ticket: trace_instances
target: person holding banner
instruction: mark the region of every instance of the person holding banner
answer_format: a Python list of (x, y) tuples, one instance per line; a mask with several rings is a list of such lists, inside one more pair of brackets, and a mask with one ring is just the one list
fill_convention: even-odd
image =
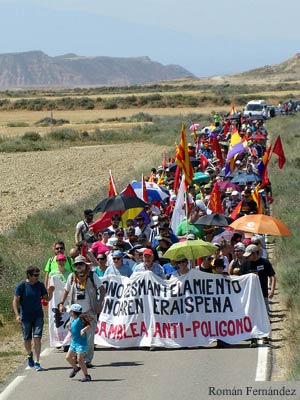
[[(268, 315), (270, 311), (269, 302), (269, 298), (272, 299), (274, 295), (276, 284), (276, 279), (275, 272), (269, 260), (260, 257), (260, 251), (258, 246), (251, 244), (246, 247), (244, 254), (245, 260), (242, 264), (238, 275), (242, 275), (250, 273), (254, 273), (258, 275), (262, 292), (264, 298), (265, 304), (268, 313)], [(269, 344), (269, 338), (267, 337), (263, 339), (263, 344)], [(270, 292), (269, 289), (269, 278), (270, 280)]]
[(135, 269), (134, 273), (144, 271), (151, 271), (162, 279), (165, 279), (165, 276), (164, 271), (161, 265), (157, 263), (154, 262), (154, 255), (153, 250), (149, 248), (145, 248), (143, 251), (143, 262), (137, 265)]
[(182, 259), (176, 261), (176, 264), (180, 267), (171, 275), (170, 279), (176, 278), (180, 278), (182, 276), (187, 274), (190, 270), (188, 261), (186, 258), (182, 258)]

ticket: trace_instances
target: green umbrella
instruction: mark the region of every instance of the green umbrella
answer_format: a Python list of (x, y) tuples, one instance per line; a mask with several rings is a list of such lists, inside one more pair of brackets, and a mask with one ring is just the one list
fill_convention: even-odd
[(173, 260), (180, 260), (185, 258), (191, 260), (198, 259), (196, 258), (208, 256), (214, 253), (218, 248), (210, 243), (199, 239), (200, 240), (187, 240), (183, 242), (179, 242), (174, 244), (164, 253), (164, 257)]
[(202, 172), (195, 172), (193, 178), (192, 182), (194, 183), (198, 183), (207, 182), (209, 179), (210, 181), (210, 176)]

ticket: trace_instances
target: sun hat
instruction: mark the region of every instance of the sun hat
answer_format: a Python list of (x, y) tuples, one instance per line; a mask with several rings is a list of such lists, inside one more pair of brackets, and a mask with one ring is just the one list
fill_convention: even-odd
[(78, 313), (81, 313), (82, 311), (82, 306), (78, 304), (74, 303), (76, 304), (72, 304), (69, 309), (69, 313), (71, 311)]
[(58, 254), (56, 257), (56, 261), (66, 261), (66, 256), (63, 254)]
[(255, 244), (251, 244), (247, 246), (244, 254), (243, 255), (244, 257), (248, 257), (252, 254), (259, 251), (259, 250), (258, 246), (254, 245)]
[(81, 255), (80, 255), (76, 257), (74, 261), (74, 265), (82, 263), (87, 264), (88, 264), (88, 263), (85, 257)]
[(112, 253), (112, 257), (122, 257), (124, 256), (124, 252), (123, 252), (120, 250), (114, 250)]

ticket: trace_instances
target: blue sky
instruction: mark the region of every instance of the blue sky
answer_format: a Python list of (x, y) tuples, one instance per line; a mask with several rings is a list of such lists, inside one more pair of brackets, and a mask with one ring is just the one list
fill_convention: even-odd
[(85, 56), (103, 56), (128, 57), (149, 56), (152, 60), (165, 64), (177, 64), (183, 66), (198, 77), (236, 73), (258, 67), (280, 63), (300, 51), (300, 31), (299, 26), (300, 0), (237, 0), (233, 2), (224, 0), (186, 0), (179, 3), (173, 0), (38, 0), (0, 0), (1, 19), (0, 30), (0, 53), (4, 53), (40, 50), (51, 56), (72, 53)]

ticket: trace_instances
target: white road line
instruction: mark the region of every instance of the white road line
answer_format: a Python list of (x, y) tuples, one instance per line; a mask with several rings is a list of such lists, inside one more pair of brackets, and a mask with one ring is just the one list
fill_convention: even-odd
[(10, 383), (0, 395), (0, 400), (5, 400), (9, 398), (9, 397), (17, 386), (25, 379), (25, 376), (18, 376)]
[(270, 347), (266, 346), (267, 347), (258, 347), (258, 355), (256, 373), (255, 381), (267, 381), (268, 379), (268, 356), (270, 351)]

